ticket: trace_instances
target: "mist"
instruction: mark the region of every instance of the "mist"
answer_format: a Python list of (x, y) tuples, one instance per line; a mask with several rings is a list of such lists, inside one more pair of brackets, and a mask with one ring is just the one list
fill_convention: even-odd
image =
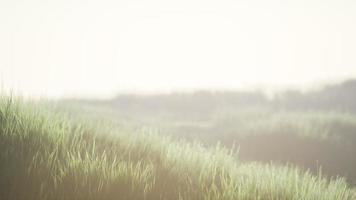
[(254, 89), (272, 90), (283, 88), (307, 88), (330, 82), (336, 82), (355, 77), (356, 29), (354, 25), (356, 21), (356, 4), (352, 1), (300, 1), (296, 2), (262, 1), (189, 1), (172, 2), (160, 1), (76, 1), (47, 2), (37, 1), (3, 1), (0, 6), (0, 68), (2, 88), (29, 96), (54, 97), (85, 97), (108, 98), (120, 93), (165, 93), (174, 91)]
[(179, 1), (145, 0), (64, 0), (60, 1), (24, 0), (0, 1), (0, 198), (6, 200), (253, 200), (356, 200), (356, 0), (301, 0), (297, 1), (263, 0), (185, 0)]

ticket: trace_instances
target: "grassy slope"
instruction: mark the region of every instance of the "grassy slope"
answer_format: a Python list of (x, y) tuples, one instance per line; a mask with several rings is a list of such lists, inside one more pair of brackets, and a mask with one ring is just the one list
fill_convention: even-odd
[[(141, 100), (139, 102), (129, 101), (113, 104), (107, 102), (75, 100), (58, 102), (59, 110), (65, 110), (75, 116), (84, 116), (92, 119), (110, 121), (121, 127), (129, 127), (133, 129), (144, 126), (155, 128), (164, 136), (169, 135), (175, 140), (198, 141), (207, 146), (214, 146), (219, 142), (224, 146), (228, 148), (234, 145), (239, 147), (239, 159), (246, 161), (258, 161), (268, 163), (291, 163), (305, 169), (310, 169), (314, 174), (322, 167), (323, 173), (329, 177), (344, 176), (349, 184), (356, 186), (356, 114), (334, 110), (299, 110), (275, 108), (270, 106), (246, 105), (241, 105), (237, 102), (233, 105), (223, 104), (228, 97), (222, 94), (214, 96), (220, 100), (207, 106), (196, 103), (198, 100), (195, 94), (188, 94), (181, 102), (177, 96), (155, 96), (151, 97), (135, 96)], [(207, 102), (212, 101), (211, 97), (207, 96)], [(200, 108), (194, 110), (194, 106)]]
[(101, 126), (97, 127), (86, 124), (72, 123), (62, 115), (50, 112), (42, 108), (22, 103), (17, 100), (8, 98), (0, 98), (0, 196), (6, 199), (117, 199), (216, 199), (327, 199), (333, 200), (344, 199), (356, 199), (355, 191), (348, 188), (347, 184), (341, 179), (334, 180), (329, 182), (320, 175), (314, 176), (291, 167), (280, 167), (250, 163), (239, 163), (231, 151), (219, 146), (207, 149), (198, 144), (182, 142), (175, 142), (143, 130), (139, 133), (128, 133), (121, 129), (113, 130), (107, 126)]

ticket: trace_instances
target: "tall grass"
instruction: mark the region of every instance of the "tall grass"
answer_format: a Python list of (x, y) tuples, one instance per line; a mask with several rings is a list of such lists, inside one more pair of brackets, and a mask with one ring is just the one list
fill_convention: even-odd
[(343, 179), (339, 178), (329, 181), (321, 175), (315, 176), (292, 166), (278, 167), (271, 164), (264, 165), (256, 163), (242, 163), (236, 159), (236, 152), (219, 145), (207, 148), (198, 143), (191, 143), (180, 141), (173, 141), (168, 137), (162, 137), (149, 130), (142, 130), (136, 133), (103, 125), (95, 126), (86, 122), (80, 123), (74, 122), (64, 115), (52, 112), (40, 106), (24, 102), (16, 98), (2, 97), (0, 101), (0, 198), (5, 199), (87, 199), (102, 199), (106, 200), (117, 199), (145, 199), (150, 200), (165, 199), (169, 200), (180, 199), (242, 200), (309, 199), (352, 200), (356, 198), (354, 190), (349, 188)]

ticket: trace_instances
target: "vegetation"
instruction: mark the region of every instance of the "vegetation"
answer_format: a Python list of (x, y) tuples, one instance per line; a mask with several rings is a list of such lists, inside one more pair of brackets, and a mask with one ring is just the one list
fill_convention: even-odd
[(296, 165), (301, 168), (310, 170), (313, 174), (317, 174), (320, 169), (329, 177), (343, 176), (349, 184), (356, 186), (356, 112), (354, 108), (356, 108), (356, 81), (351, 80), (340, 84), (327, 87), (323, 89), (303, 93), (299, 91), (287, 91), (276, 94), (274, 98), (266, 98), (261, 92), (232, 92), (226, 91), (212, 92), (204, 91), (192, 93), (175, 93), (167, 95), (120, 95), (113, 99), (104, 101), (90, 100), (62, 100), (57, 102), (59, 110), (65, 110), (75, 116), (82, 116), (97, 120), (110, 121), (120, 127), (128, 127), (132, 130), (136, 130), (143, 126), (154, 128), (160, 134), (164, 136), (170, 135), (173, 140), (183, 140), (191, 142), (197, 141), (207, 146), (213, 147), (218, 143), (229, 149), (234, 146), (239, 149), (239, 159), (243, 161), (255, 161), (285, 165), (290, 164)]
[(149, 128), (142, 129), (121, 128), (114, 123), (108, 123), (98, 124), (86, 122), (79, 123), (63, 113), (55, 112), (45, 106), (32, 103), (25, 103), (18, 99), (6, 97), (1, 97), (0, 104), (0, 195), (3, 199), (103, 199), (107, 200), (114, 199), (226, 199), (327, 199), (333, 200), (342, 199), (356, 199), (355, 190), (350, 188), (342, 177), (330, 180), (321, 174), (315, 175), (292, 166), (279, 166), (272, 164), (249, 163), (238, 161), (235, 151), (218, 144), (205, 147), (201, 143), (173, 140), (169, 137), (157, 134)]

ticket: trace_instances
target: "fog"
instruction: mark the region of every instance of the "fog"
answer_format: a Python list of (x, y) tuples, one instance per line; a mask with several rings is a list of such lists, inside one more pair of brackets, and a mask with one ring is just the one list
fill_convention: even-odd
[(356, 0), (350, 0), (225, 0), (181, 0), (177, 1), (149, 0), (64, 0), (56, 1), (34, 0), (0, 0), (0, 199), (13, 199), (140, 200), (180, 200), (184, 199), (239, 200), (262, 199), (267, 200), (286, 199), (356, 200)]
[(199, 0), (185, 1), (90, 1), (68, 0), (47, 2), (38, 0), (28, 1), (0, 1), (0, 74), (2, 90), (11, 90), (27, 96), (64, 97), (72, 96), (109, 97), (123, 92), (140, 93), (152, 93), (188, 90), (209, 89), (261, 89), (265, 90), (290, 87), (305, 88), (313, 85), (355, 77), (356, 73), (356, 37), (356, 3), (351, 0), (338, 1), (334, 0), (276, 1), (248, 0), (238, 1), (203, 1)]

